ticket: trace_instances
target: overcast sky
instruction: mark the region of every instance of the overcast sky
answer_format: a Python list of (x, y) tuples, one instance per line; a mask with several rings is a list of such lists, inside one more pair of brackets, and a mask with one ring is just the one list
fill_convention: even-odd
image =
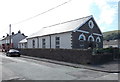
[[(0, 39), (2, 36), (6, 36), (6, 33), (9, 33), (9, 24), (12, 24), (12, 32), (18, 33), (16, 32), (19, 30), (21, 30), (21, 32), (28, 36), (35, 32), (36, 32), (41, 29), (40, 28), (58, 23), (67, 21), (79, 18), (84, 17), (91, 15), (94, 17), (98, 25), (102, 32), (113, 30), (117, 30), (118, 28), (118, 1), (120, 0), (0, 0)], [(56, 9), (51, 10), (48, 12), (33, 18), (29, 20), (28, 20), (25, 19), (27, 19), (34, 16), (46, 11), (53, 8), (54, 8)], [(61, 5), (62, 3), (63, 5), (56, 8), (56, 6)], [(64, 2), (65, 4), (63, 4)], [(65, 3), (66, 2), (68, 3)]]

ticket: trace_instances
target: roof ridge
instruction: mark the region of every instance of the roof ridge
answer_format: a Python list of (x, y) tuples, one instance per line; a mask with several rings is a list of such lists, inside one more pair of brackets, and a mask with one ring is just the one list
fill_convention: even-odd
[(11, 37), (13, 37), (17, 35), (19, 33), (15, 33), (17, 34), (7, 36), (2, 39), (5, 39)]
[(89, 16), (84, 17), (71, 20), (59, 23), (52, 25), (44, 27), (42, 28), (46, 28), (58, 25), (70, 22), (82, 19), (84, 18), (93, 17), (93, 15), (89, 15)]
[(75, 21), (78, 20), (85, 18), (92, 17), (92, 15), (88, 16), (80, 18), (79, 18), (72, 20), (60, 23), (63, 24), (69, 22)]
[[(32, 34), (26, 38), (32, 38), (32, 37), (43, 36), (43, 35), (53, 34), (53, 33), (59, 33), (59, 32), (67, 32), (68, 30), (69, 29), (69, 31), (74, 31), (77, 27), (80, 27), (80, 26), (78, 26), (79, 25), (83, 24), (86, 21), (94, 16), (90, 15), (90, 16), (82, 17), (82, 18), (78, 18), (73, 20), (70, 20), (65, 22), (59, 23), (50, 26), (43, 27), (38, 31)], [(57, 32), (49, 32), (45, 30), (50, 30), (51, 28), (54, 28), (54, 27), (59, 27), (54, 29), (59, 29), (60, 31), (57, 31)], [(73, 25), (67, 28), (66, 26), (64, 26), (64, 24), (66, 25), (66, 24), (68, 24), (70, 23), (73, 24)], [(63, 28), (59, 28), (61, 25), (63, 25)], [(63, 30), (60, 30), (60, 29), (63, 29)], [(39, 32), (42, 31), (42, 33)], [(45, 33), (43, 31), (45, 31)], [(78, 24), (79, 21), (79, 24)], [(55, 31), (55, 30), (52, 30)], [(74, 25), (74, 24), (76, 24)], [(57, 26), (57, 25), (59, 25)], [(49, 28), (49, 27), (51, 27)], [(72, 21), (73, 21), (73, 22)], [(77, 25), (77, 26), (76, 25)], [(65, 27), (65, 28), (64, 27)], [(69, 29), (70, 28), (70, 29)], [(47, 32), (48, 32), (48, 33)]]

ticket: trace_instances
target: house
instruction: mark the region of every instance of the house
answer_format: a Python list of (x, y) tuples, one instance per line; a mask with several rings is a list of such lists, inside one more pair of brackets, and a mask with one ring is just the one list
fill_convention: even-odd
[(4, 38), (0, 38), (0, 49), (2, 49), (2, 39)]
[(26, 38), (22, 40), (18, 43), (18, 48), (27, 48), (27, 39)]
[(44, 27), (37, 32), (28, 37), (27, 36), (27, 40), (28, 48), (51, 48), (56, 49), (54, 48), (70, 49), (86, 49), (91, 47), (92, 48), (102, 48), (103, 46), (103, 36), (101, 31), (97, 24), (92, 15), (90, 16), (89, 16), (73, 20), (72, 20), (65, 22), (49, 26), (45, 27)]
[(107, 40), (103, 41), (103, 48), (115, 47), (120, 48), (120, 40)]
[[(6, 37), (3, 38), (3, 39), (1, 40), (1, 43), (2, 43), (2, 49), (8, 50), (9, 48), (18, 48), (18, 43), (21, 40), (27, 37), (22, 33), (19, 30), (18, 33), (14, 34), (14, 32), (12, 32), (12, 35), (9, 36), (9, 34), (8, 33)], [(10, 40), (12, 41), (10, 42)], [(11, 44), (10, 44), (11, 43)]]

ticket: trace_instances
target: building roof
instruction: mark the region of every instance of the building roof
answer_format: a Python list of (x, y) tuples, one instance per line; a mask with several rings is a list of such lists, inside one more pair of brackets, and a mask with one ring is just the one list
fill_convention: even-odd
[(18, 43), (26, 43), (27, 41), (26, 37), (25, 39), (22, 40)]
[(107, 40), (103, 41), (103, 45), (116, 45), (120, 44), (120, 40), (112, 40), (106, 41)]
[(10, 37), (11, 36), (11, 38), (17, 35), (19, 33), (14, 34), (9, 36), (4, 37), (2, 40), (9, 39)]
[(5, 36), (7, 37), (2, 38), (2, 40), (10, 39), (10, 37), (11, 35), (11, 39), (12, 38), (17, 35), (20, 34), (26, 37), (28, 36), (26, 36), (22, 33), (18, 31), (18, 33), (10, 35), (10, 36)]
[(30, 36), (27, 37), (30, 38), (42, 36), (49, 35), (53, 34), (60, 33), (68, 32), (76, 30), (77, 28), (82, 26), (84, 24), (91, 18), (94, 16), (91, 16), (93, 15), (89, 16), (77, 19), (65, 22), (56, 24), (54, 25), (49, 26), (45, 27), (44, 27), (37, 32), (33, 34)]

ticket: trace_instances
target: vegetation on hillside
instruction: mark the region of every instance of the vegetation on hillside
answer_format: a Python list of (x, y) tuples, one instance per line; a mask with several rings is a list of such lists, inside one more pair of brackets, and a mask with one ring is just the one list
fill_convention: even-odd
[(113, 40), (120, 39), (120, 30), (117, 30), (113, 31), (103, 32), (103, 39), (106, 40)]

